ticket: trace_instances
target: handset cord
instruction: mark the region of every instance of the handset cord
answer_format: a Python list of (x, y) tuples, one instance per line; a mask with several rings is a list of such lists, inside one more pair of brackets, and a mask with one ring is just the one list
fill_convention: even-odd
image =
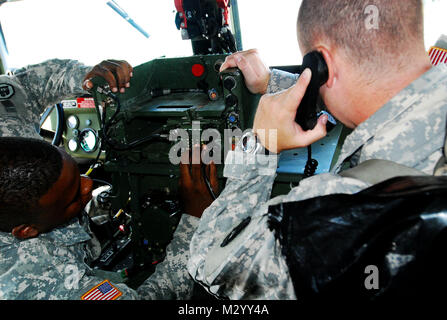
[(310, 177), (314, 175), (318, 166), (318, 161), (312, 158), (311, 144), (307, 148), (308, 154), (308, 158), (305, 167), (304, 172), (304, 176), (305, 178)]
[(206, 166), (202, 164), (201, 166), (202, 174), (204, 180), (207, 187), (209, 193), (213, 199), (214, 200), (218, 199), (217, 198), (217, 197), (213, 190), (210, 182), (206, 174), (206, 169), (205, 171)]

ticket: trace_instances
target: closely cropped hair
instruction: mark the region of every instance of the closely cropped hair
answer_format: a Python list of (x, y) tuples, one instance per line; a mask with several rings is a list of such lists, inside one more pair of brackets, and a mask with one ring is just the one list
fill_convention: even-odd
[(63, 160), (61, 155), (57, 148), (44, 141), (35, 139), (12, 137), (2, 137), (0, 140), (0, 231), (9, 232), (16, 226), (23, 224), (28, 224), (35, 221), (35, 216), (39, 213), (38, 202), (41, 197), (46, 194), (53, 184), (58, 180), (62, 170), (63, 164)]
[(303, 0), (300, 8), (297, 27), (299, 40), (304, 50), (309, 51), (314, 49), (315, 42), (319, 40), (326, 40), (336, 47), (344, 49), (349, 58), (358, 66), (369, 64), (379, 68), (384, 64), (386, 68), (388, 63), (393, 64), (400, 57), (405, 57), (408, 52), (424, 45), (423, 10), (422, 0)]

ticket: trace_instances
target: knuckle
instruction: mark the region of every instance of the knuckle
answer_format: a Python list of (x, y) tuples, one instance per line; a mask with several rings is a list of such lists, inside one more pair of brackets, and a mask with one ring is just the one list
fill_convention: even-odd
[(257, 48), (253, 48), (246, 51), (248, 54), (258, 54), (258, 52), (259, 52)]

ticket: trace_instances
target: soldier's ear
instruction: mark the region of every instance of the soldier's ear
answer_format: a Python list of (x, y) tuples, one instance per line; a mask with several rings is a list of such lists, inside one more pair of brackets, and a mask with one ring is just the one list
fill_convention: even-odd
[(13, 228), (11, 232), (14, 237), (22, 240), (36, 237), (39, 235), (39, 231), (36, 227), (22, 224)]
[(337, 74), (336, 65), (335, 65), (333, 56), (329, 50), (325, 47), (319, 47), (318, 50), (322, 55), (326, 63), (328, 70), (328, 79), (326, 83), (325, 84), (328, 88), (332, 88), (336, 81)]

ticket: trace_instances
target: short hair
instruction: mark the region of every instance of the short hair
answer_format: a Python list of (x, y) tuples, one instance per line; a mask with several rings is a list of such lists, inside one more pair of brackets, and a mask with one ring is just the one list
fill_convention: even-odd
[[(305, 51), (315, 50), (315, 42), (319, 40), (326, 40), (338, 48), (343, 48), (348, 57), (358, 66), (370, 64), (379, 69), (383, 63), (386, 68), (388, 63), (395, 64), (397, 59), (414, 50), (416, 45), (424, 47), (423, 0), (303, 0), (299, 11), (297, 25), (299, 41)], [(371, 27), (370, 13), (369, 8), (377, 9), (377, 27)]]
[(40, 198), (48, 192), (51, 187), (59, 178), (61, 174), (63, 166), (63, 159), (61, 154), (57, 148), (42, 140), (14, 137), (0, 137), (0, 231), (9, 232), (15, 227), (22, 224), (29, 224), (35, 222), (40, 210), (38, 202)]

